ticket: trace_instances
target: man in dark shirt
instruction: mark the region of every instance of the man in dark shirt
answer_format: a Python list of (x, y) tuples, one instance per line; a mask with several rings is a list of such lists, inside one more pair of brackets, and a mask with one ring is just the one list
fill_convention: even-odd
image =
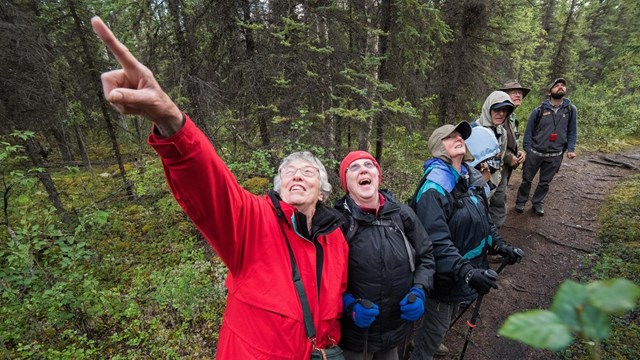
[(537, 215), (544, 216), (544, 199), (549, 189), (549, 184), (561, 166), (563, 155), (566, 151), (568, 160), (576, 157), (575, 149), (577, 140), (577, 108), (565, 97), (567, 81), (563, 78), (556, 78), (548, 88), (548, 98), (538, 107), (533, 110), (528, 120), (523, 142), (523, 147), (527, 154), (523, 167), (522, 181), (518, 191), (515, 210), (519, 213), (523, 213), (531, 188), (531, 183), (537, 172), (540, 171), (539, 182), (533, 195), (532, 200), (533, 209)]

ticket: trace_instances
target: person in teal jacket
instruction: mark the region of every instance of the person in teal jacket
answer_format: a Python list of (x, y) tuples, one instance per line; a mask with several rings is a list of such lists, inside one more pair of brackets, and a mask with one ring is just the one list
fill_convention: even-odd
[(414, 340), (414, 351), (410, 359), (431, 359), (440, 345), (453, 317), (457, 312), (461, 302), (469, 302), (497, 287), (496, 280), (484, 272), (489, 268), (486, 254), (501, 254), (507, 263), (516, 263), (520, 257), (519, 252), (505, 242), (497, 231), (490, 218), (485, 183), (479, 171), (464, 163), (473, 159), (464, 142), (471, 135), (471, 126), (466, 121), (456, 125), (445, 125), (435, 130), (429, 138), (429, 148), (433, 157), (424, 163), (424, 181), (416, 194), (416, 213), (426, 230), (433, 245), (436, 268), (434, 279), (434, 289), (428, 295), (425, 305), (425, 316), (421, 327), (417, 330)]

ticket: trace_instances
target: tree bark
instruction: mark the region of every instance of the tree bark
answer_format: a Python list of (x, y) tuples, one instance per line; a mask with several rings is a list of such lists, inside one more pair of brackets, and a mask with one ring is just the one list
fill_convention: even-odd
[(44, 171), (45, 167), (41, 155), (41, 147), (32, 137), (24, 142), (26, 151), (28, 156), (36, 168), (44, 169), (36, 174), (37, 177), (46, 189), (48, 196), (56, 211), (56, 212), (67, 225), (72, 225), (75, 221), (75, 217), (63, 206), (56, 186), (48, 171)]
[(577, 0), (572, 0), (562, 31), (557, 50), (554, 57), (551, 62), (550, 75), (554, 77), (563, 75), (567, 73), (568, 60), (566, 56), (568, 52), (569, 43), (572, 41), (571, 25), (573, 21), (573, 16), (576, 6)]
[(70, 142), (64, 130), (64, 125), (60, 124), (59, 126), (63, 129), (62, 130), (55, 126), (48, 129), (48, 133), (52, 135), (54, 138), (62, 158), (66, 162), (70, 162), (74, 161), (74, 160), (69, 144)]
[[(379, 77), (381, 81), (387, 81), (387, 62), (386, 58), (388, 49), (389, 38), (392, 30), (392, 19), (395, 18), (393, 6), (391, 0), (383, 0), (381, 4), (381, 29), (384, 34), (379, 37), (379, 42), (380, 46), (379, 53), (381, 60), (378, 70)], [(384, 135), (385, 113), (381, 111), (375, 117), (376, 134), (375, 143), (375, 157), (379, 164), (382, 160), (383, 145)]]
[(110, 114), (109, 107), (106, 103), (100, 84), (100, 75), (96, 68), (93, 53), (89, 50), (88, 41), (85, 34), (91, 33), (82, 27), (83, 22), (78, 16), (74, 1), (68, 1), (69, 10), (74, 22), (75, 28), (82, 47), (82, 54), (89, 70), (89, 76), (93, 79), (92, 83), (95, 84), (95, 89), (103, 119), (104, 119), (108, 134), (119, 169), (121, 178), (127, 195), (131, 198), (135, 198), (132, 184), (128, 181), (122, 157), (120, 151), (116, 133), (112, 118)]
[(76, 141), (78, 146), (78, 151), (81, 156), (84, 166), (88, 168), (87, 169), (91, 170), (91, 163), (89, 158), (87, 149), (86, 145), (82, 131), (80, 127), (76, 125), (75, 127), (74, 125), (74, 132), (76, 137)]

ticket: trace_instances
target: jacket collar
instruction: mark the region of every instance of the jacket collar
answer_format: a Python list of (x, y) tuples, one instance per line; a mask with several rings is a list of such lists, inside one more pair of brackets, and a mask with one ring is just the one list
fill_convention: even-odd
[[(297, 231), (299, 235), (301, 235), (306, 238), (309, 236), (308, 240), (318, 236), (330, 233), (342, 224), (342, 218), (337, 211), (329, 208), (319, 201), (316, 206), (316, 210), (312, 219), (312, 225), (310, 233)], [(288, 227), (296, 229), (301, 229), (306, 226), (306, 217), (293, 206), (282, 201), (278, 193), (272, 190), (267, 195), (271, 204), (275, 211), (279, 221), (284, 221)]]
[[(340, 211), (347, 214), (357, 220), (365, 222), (371, 222), (375, 220), (376, 216), (370, 213), (364, 212), (360, 208), (350, 196), (346, 195), (337, 201), (334, 207)], [(382, 217), (397, 210), (400, 207), (397, 201), (391, 193), (386, 190), (379, 190), (379, 192), (385, 199), (384, 207), (377, 217)]]

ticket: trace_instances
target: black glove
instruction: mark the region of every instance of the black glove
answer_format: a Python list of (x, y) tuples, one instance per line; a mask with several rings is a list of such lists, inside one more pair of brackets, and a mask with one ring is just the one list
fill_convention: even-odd
[(480, 294), (485, 295), (483, 294), (488, 294), (491, 288), (498, 289), (496, 281), (497, 279), (497, 275), (494, 271), (490, 270), (475, 269), (471, 269), (465, 276), (465, 281)]
[(512, 246), (504, 244), (498, 247), (497, 252), (503, 257), (506, 264), (511, 265), (516, 264), (514, 263), (519, 263), (524, 255), (524, 252), (519, 248), (513, 248)]

